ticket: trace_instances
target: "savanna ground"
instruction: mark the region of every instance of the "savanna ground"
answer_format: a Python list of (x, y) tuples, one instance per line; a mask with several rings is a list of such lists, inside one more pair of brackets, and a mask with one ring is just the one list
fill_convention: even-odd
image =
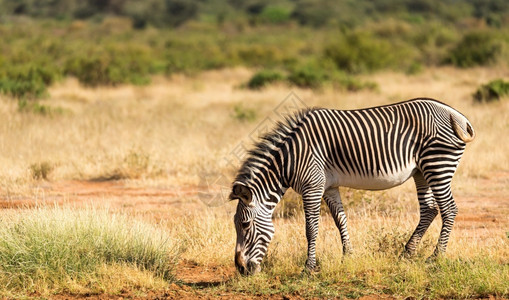
[[(109, 298), (246, 298), (356, 297), (369, 296), (377, 298), (508, 298), (509, 291), (509, 100), (476, 105), (470, 96), (479, 85), (495, 78), (507, 78), (507, 69), (494, 67), (463, 70), (443, 67), (427, 69), (417, 76), (385, 71), (360, 77), (378, 84), (378, 90), (348, 92), (326, 87), (317, 90), (301, 89), (280, 84), (256, 92), (241, 88), (254, 72), (241, 68), (207, 72), (192, 76), (175, 75), (171, 79), (154, 78), (151, 85), (84, 88), (74, 79), (67, 79), (49, 88), (50, 98), (39, 102), (47, 108), (45, 113), (20, 111), (18, 103), (6, 97), (0, 98), (0, 109), (4, 118), (0, 125), (0, 204), (3, 209), (2, 215), (31, 215), (32, 211), (56, 210), (57, 214), (67, 213), (54, 205), (75, 211), (91, 210), (142, 222), (163, 231), (178, 249), (178, 263), (169, 280), (145, 270), (121, 265), (92, 277), (73, 278), (72, 273), (59, 281), (46, 280), (40, 276), (29, 276), (33, 281), (0, 289), (2, 297)], [(227, 202), (218, 196), (233, 177), (237, 160), (239, 145), (249, 146), (253, 133), (267, 118), (278, 119), (277, 106), (289, 97), (300, 99), (305, 105), (347, 109), (387, 104), (421, 96), (436, 98), (454, 107), (467, 116), (476, 129), (477, 137), (467, 148), (453, 182), (453, 190), (459, 210), (446, 257), (432, 263), (424, 263), (425, 258), (432, 253), (440, 227), (440, 218), (436, 219), (420, 245), (417, 257), (411, 260), (398, 259), (403, 246), (418, 222), (418, 208), (413, 181), (383, 192), (366, 192), (342, 189), (355, 255), (342, 258), (340, 236), (325, 208), (321, 219), (317, 253), (322, 271), (309, 275), (301, 274), (306, 256), (303, 212), (292, 192), (279, 205), (275, 220), (276, 233), (263, 264), (262, 274), (247, 278), (236, 275), (233, 263), (235, 232), (232, 221), (236, 203)], [(9, 274), (0, 273), (0, 282), (5, 283)]]

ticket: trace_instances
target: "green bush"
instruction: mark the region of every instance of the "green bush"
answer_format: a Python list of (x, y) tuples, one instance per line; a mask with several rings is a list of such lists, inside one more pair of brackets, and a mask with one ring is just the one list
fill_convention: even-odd
[(281, 73), (277, 71), (271, 70), (263, 70), (254, 74), (248, 82), (246, 86), (250, 89), (259, 89), (266, 86), (267, 85), (276, 82), (283, 81), (286, 77)]
[(55, 107), (47, 105), (42, 104), (37, 101), (30, 100), (24, 99), (19, 99), (18, 102), (18, 111), (20, 112), (31, 113), (46, 116), (51, 116), (60, 115), (64, 113), (66, 111), (62, 108), (57, 106)]
[(297, 1), (296, 6), (291, 16), (301, 24), (304, 25), (309, 25), (317, 27), (323, 26), (330, 22), (332, 19), (337, 18), (341, 15), (341, 10), (342, 6), (336, 2), (328, 1), (321, 1), (323, 0), (314, 1)]
[(273, 46), (263, 45), (263, 43), (251, 45), (252, 44), (242, 45), (238, 46), (234, 48), (234, 53), (232, 53), (232, 56), (236, 57), (240, 64), (248, 66), (271, 66), (275, 64), (280, 63), (283, 59), (284, 55), (278, 48)]
[(290, 83), (299, 87), (310, 88), (317, 88), (323, 85), (329, 78), (327, 74), (322, 68), (309, 65), (306, 66), (298, 67), (291, 71), (288, 77), (288, 80)]
[(473, 95), (474, 100), (478, 102), (487, 102), (498, 101), (501, 97), (509, 95), (509, 82), (505, 81), (501, 79), (497, 79), (485, 84), (480, 86), (477, 90)]
[(283, 23), (289, 21), (291, 13), (291, 11), (282, 7), (276, 6), (268, 6), (263, 9), (263, 10), (260, 15), (261, 20), (265, 22), (270, 23), (276, 24)]
[(91, 49), (89, 53), (86, 52), (79, 55), (73, 56), (66, 62), (65, 69), (65, 74), (76, 76), (83, 84), (91, 86), (96, 86), (101, 84), (112, 85), (124, 83), (141, 84), (146, 84), (150, 82), (150, 72), (151, 62), (150, 51), (145, 48), (127, 45), (115, 45), (113, 46), (99, 47)]
[(446, 59), (446, 63), (450, 63), (456, 66), (465, 68), (466, 67), (471, 67), (479, 65), (485, 65), (496, 62), (500, 55), (502, 50), (502, 44), (498, 38), (494, 34), (486, 32), (472, 32), (466, 34), (462, 39), (450, 52)]
[(53, 68), (49, 68), (42, 65), (33, 64), (35, 65), (6, 66), (3, 70), (0, 71), (0, 92), (11, 96), (15, 98), (39, 98), (45, 95), (47, 87), (58, 79), (60, 76), (59, 72)]
[(362, 81), (350, 75), (345, 74), (340, 72), (335, 72), (331, 80), (334, 87), (341, 89), (345, 89), (348, 91), (355, 92), (363, 90), (371, 90), (373, 91), (378, 89), (378, 85), (376, 82), (366, 81)]
[(375, 82), (361, 81), (353, 76), (340, 71), (331, 69), (326, 66), (325, 66), (311, 64), (299, 67), (290, 72), (288, 79), (289, 83), (299, 87), (316, 89), (324, 86), (325, 85), (331, 85), (335, 88), (354, 92), (367, 89), (368, 90), (375, 90), (379, 87)]
[(447, 27), (440, 23), (432, 22), (427, 27), (421, 26), (412, 29), (412, 34), (407, 41), (417, 49), (420, 54), (419, 61), (413, 61), (411, 65), (422, 63), (425, 65), (439, 65), (443, 63), (445, 58), (449, 55), (450, 49), (456, 44), (457, 44), (461, 37), (460, 32), (451, 27)]
[(327, 45), (324, 49), (324, 56), (332, 60), (339, 69), (352, 73), (358, 73), (377, 70), (393, 66), (397, 61), (402, 59), (402, 57), (397, 57), (393, 45), (388, 41), (374, 36), (368, 32), (353, 32), (341, 35), (334, 43)]
[(46, 92), (46, 86), (42, 82), (38, 81), (18, 80), (13, 80), (8, 78), (0, 79), (0, 92), (11, 96), (15, 98), (38, 98), (43, 96)]
[(166, 65), (166, 74), (170, 74), (182, 72), (187, 73), (192, 73), (197, 71), (221, 68), (230, 65), (224, 50), (216, 43), (206, 40), (195, 40), (190, 38), (183, 41), (174, 39), (166, 41), (163, 59)]

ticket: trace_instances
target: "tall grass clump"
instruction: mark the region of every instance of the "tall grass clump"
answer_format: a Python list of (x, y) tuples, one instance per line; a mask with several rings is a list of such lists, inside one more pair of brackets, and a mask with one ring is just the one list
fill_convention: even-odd
[[(164, 231), (142, 222), (130, 219), (125, 216), (110, 213), (106, 210), (81, 210), (66, 208), (38, 208), (1, 214), (0, 223), (0, 296), (16, 296), (34, 293), (59, 293), (63, 292), (80, 293), (114, 292), (122, 287), (122, 280), (117, 278), (115, 283), (108, 282), (107, 278), (111, 278), (120, 268), (125, 273), (143, 273), (154, 280), (172, 281), (180, 249), (175, 242)], [(134, 282), (135, 286), (143, 287), (147, 282)]]

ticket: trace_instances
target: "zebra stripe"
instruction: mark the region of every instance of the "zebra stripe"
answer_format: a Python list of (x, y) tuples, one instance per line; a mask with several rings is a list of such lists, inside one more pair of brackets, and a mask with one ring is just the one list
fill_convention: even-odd
[(250, 274), (260, 269), (259, 265), (274, 234), (274, 229), (271, 218), (275, 207), (287, 189), (292, 188), (302, 195), (306, 222), (306, 235), (308, 242), (308, 257), (306, 268), (313, 269), (317, 266), (315, 253), (320, 207), (322, 197), (330, 209), (341, 236), (344, 254), (352, 252), (347, 226), (347, 220), (338, 190), (339, 186), (373, 190), (387, 189), (401, 184), (410, 178), (414, 177), (420, 209), (420, 221), (405, 247), (404, 255), (412, 255), (422, 237), (440, 210), (443, 222), (442, 228), (434, 255), (445, 252), (457, 209), (451, 191), (450, 183), (466, 146), (475, 136), (472, 125), (462, 114), (447, 105), (432, 99), (421, 98), (384, 106), (354, 110), (336, 110), (316, 108), (304, 110), (278, 124), (272, 132), (264, 136), (248, 154), (234, 181), (230, 199), (240, 199), (234, 221), (237, 232), (237, 242), (235, 260), (238, 270), (244, 274)]

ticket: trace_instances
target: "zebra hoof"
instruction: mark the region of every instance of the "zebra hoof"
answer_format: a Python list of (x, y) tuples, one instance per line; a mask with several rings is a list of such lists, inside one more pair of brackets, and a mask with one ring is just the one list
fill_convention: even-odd
[(347, 249), (343, 249), (343, 256), (349, 256), (353, 255), (354, 252), (353, 252), (352, 248), (345, 248)]
[(320, 268), (316, 262), (313, 264), (312, 264), (307, 261), (306, 260), (306, 264), (304, 269), (302, 273), (305, 274), (311, 274), (316, 273), (320, 271)]
[(426, 259), (426, 263), (433, 263), (440, 259), (441, 258), (443, 258), (445, 254), (445, 250), (437, 249), (435, 249), (435, 250), (431, 256)]
[(415, 252), (405, 251), (404, 252), (403, 251), (399, 257), (400, 260), (407, 260), (411, 259), (415, 257)]
[(307, 276), (316, 274), (320, 272), (320, 267), (316, 266), (314, 268), (310, 269), (310, 268), (306, 266), (302, 272), (300, 273), (303, 275), (307, 275)]
[(426, 259), (425, 262), (427, 264), (431, 264), (436, 262), (437, 260), (437, 256), (433, 255), (432, 255)]

